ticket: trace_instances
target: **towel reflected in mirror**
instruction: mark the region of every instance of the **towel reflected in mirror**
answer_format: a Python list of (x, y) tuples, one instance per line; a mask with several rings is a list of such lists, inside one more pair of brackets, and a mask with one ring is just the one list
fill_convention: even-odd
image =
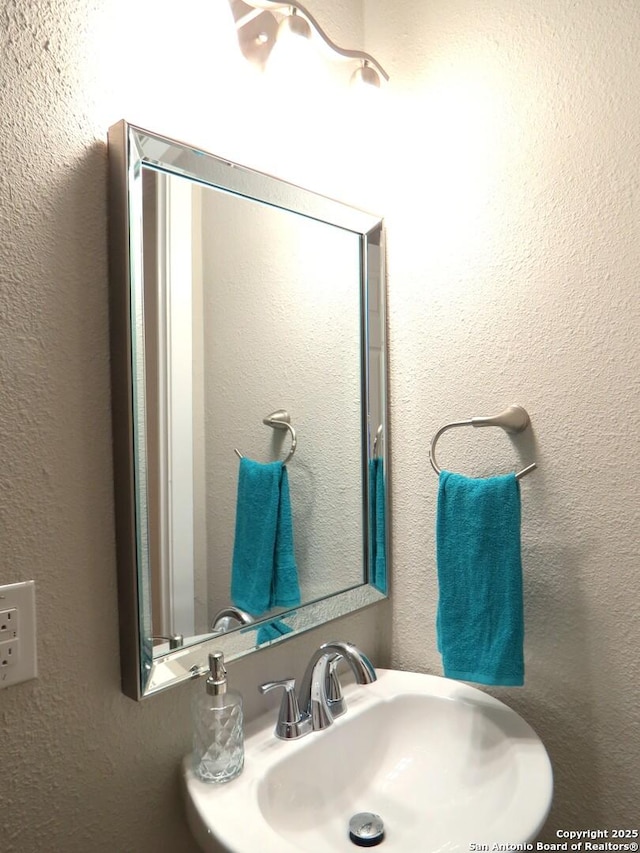
[(239, 464), (236, 518), (231, 583), (231, 599), (235, 605), (257, 617), (276, 607), (289, 607), (298, 605), (301, 601), (298, 573), (294, 553), (293, 529), (287, 471), (282, 462), (261, 463), (242, 457)]
[(274, 641), (280, 639), (294, 630), (280, 619), (274, 619), (260, 626), (257, 631), (256, 640), (256, 647), (265, 643)]
[(369, 561), (370, 581), (383, 595), (388, 593), (386, 555), (386, 531), (384, 467), (383, 457), (374, 457), (369, 462)]

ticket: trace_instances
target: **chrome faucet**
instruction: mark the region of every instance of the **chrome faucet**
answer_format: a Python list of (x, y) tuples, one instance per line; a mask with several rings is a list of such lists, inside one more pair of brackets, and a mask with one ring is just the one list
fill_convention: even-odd
[[(330, 642), (322, 645), (311, 657), (301, 683), (298, 696), (300, 708), (310, 716), (314, 731), (323, 729), (332, 724), (334, 717), (346, 711), (346, 706), (339, 687), (335, 666), (339, 657), (344, 658), (351, 668), (358, 684), (370, 684), (377, 679), (373, 666), (367, 657), (354, 644), (342, 642)], [(334, 695), (329, 699), (327, 688), (330, 683), (332, 689), (328, 692)], [(338, 713), (333, 713), (331, 705), (335, 703)]]
[(241, 626), (251, 624), (255, 621), (253, 616), (234, 605), (230, 605), (223, 608), (214, 616), (211, 626), (211, 632), (216, 633), (225, 633)]
[(293, 679), (271, 682), (261, 685), (259, 689), (263, 694), (277, 687), (283, 687), (284, 693), (275, 734), (282, 739), (300, 738), (312, 731), (321, 730), (331, 725), (335, 718), (346, 711), (346, 704), (342, 694), (336, 670), (338, 661), (344, 658), (350, 666), (359, 684), (369, 684), (377, 679), (374, 667), (365, 654), (352, 643), (340, 642), (332, 642), (324, 644), (314, 652), (308, 664), (297, 695), (295, 691), (295, 683)]

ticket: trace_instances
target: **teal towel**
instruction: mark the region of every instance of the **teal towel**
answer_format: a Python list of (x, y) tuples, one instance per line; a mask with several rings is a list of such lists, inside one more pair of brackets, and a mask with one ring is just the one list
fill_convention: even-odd
[(293, 533), (287, 471), (281, 462), (262, 464), (243, 457), (240, 461), (237, 498), (235, 536), (232, 566), (231, 597), (234, 604), (256, 617), (275, 607), (287, 607), (300, 604), (300, 591), (294, 553)]
[(369, 463), (369, 524), (370, 560), (371, 583), (382, 593), (387, 594), (388, 589), (386, 563), (385, 495), (384, 480), (384, 467), (382, 458), (372, 458)]
[(520, 538), (521, 511), (519, 486), (514, 474), (482, 479), (473, 479), (442, 471), (439, 478), (436, 532), (439, 597), (437, 619), (438, 648), (442, 655), (444, 672), (447, 677), (490, 685), (521, 686), (524, 682), (523, 644), (524, 640), (523, 595)]
[(264, 643), (279, 639), (287, 634), (292, 632), (293, 629), (280, 620), (273, 620), (259, 627), (257, 632), (256, 645), (258, 646)]

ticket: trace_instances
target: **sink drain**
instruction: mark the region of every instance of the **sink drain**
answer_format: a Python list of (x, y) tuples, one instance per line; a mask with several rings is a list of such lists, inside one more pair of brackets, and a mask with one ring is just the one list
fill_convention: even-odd
[(379, 815), (368, 812), (363, 812), (355, 815), (350, 819), (349, 826), (349, 838), (355, 845), (363, 847), (371, 847), (380, 844), (384, 839), (384, 825), (382, 820)]

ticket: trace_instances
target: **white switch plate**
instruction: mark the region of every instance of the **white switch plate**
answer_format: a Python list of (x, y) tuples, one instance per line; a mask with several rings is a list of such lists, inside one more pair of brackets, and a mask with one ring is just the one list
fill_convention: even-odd
[[(0, 638), (4, 648), (10, 640), (12, 655), (0, 655), (0, 689), (37, 677), (36, 632), (35, 599), (35, 581), (24, 582), (0, 586), (0, 612), (16, 611), (15, 618), (17, 629), (14, 636), (8, 635)], [(15, 663), (10, 661), (15, 653)]]

